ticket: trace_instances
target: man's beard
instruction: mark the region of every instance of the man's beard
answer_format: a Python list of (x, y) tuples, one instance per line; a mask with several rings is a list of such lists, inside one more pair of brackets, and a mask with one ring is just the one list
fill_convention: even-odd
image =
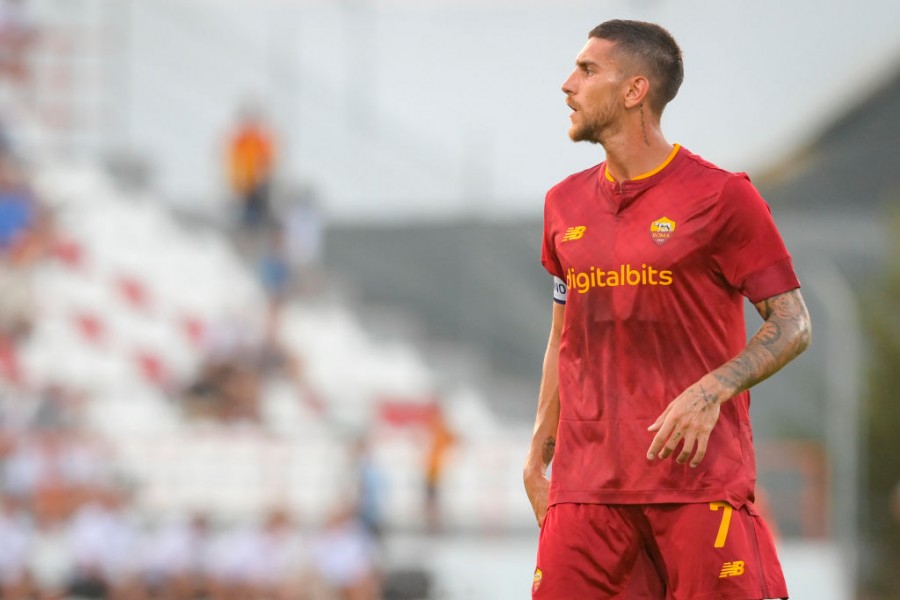
[(601, 144), (603, 138), (604, 128), (595, 123), (587, 123), (575, 128), (571, 129), (569, 133), (570, 139), (574, 142), (580, 142), (585, 141), (594, 144)]
[[(595, 113), (591, 118), (582, 118), (582, 122), (578, 125), (573, 125), (569, 132), (570, 139), (574, 142), (579, 142), (584, 141), (595, 144), (603, 144), (604, 140), (619, 130), (621, 122), (615, 104), (609, 103), (600, 114)], [(579, 110), (578, 114), (582, 114)]]

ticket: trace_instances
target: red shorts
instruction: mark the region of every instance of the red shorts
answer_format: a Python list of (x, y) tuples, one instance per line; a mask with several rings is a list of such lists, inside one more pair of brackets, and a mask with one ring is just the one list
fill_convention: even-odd
[(750, 504), (738, 510), (723, 502), (691, 504), (626, 505), (558, 504), (550, 508), (541, 531), (532, 595), (534, 600), (756, 600), (787, 597), (786, 586), (771, 534), (762, 519)]

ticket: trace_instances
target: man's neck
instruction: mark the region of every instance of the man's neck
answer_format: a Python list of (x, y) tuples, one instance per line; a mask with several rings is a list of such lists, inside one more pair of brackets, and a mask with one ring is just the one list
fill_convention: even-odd
[(665, 162), (672, 152), (674, 146), (667, 142), (658, 128), (649, 128), (645, 131), (641, 130), (630, 134), (626, 129), (603, 144), (606, 155), (607, 173), (616, 181), (625, 181), (639, 177), (656, 169)]

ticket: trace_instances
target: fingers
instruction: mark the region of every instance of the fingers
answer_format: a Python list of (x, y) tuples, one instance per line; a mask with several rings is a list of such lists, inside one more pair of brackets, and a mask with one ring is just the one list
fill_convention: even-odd
[[(675, 450), (679, 443), (681, 443), (683, 434), (679, 431), (674, 431), (660, 453), (659, 458), (664, 459), (670, 456)], [(687, 444), (685, 444), (685, 448), (687, 448)]]
[(663, 447), (666, 442), (670, 440), (674, 426), (671, 422), (663, 422), (658, 428), (658, 430), (648, 450), (647, 460), (654, 460), (659, 452), (660, 458), (665, 458), (668, 454), (663, 455), (660, 451), (665, 452)]
[(666, 423), (661, 425), (657, 434), (654, 438), (648, 451), (648, 460), (654, 460), (657, 456), (661, 460), (673, 455), (681, 443), (681, 451), (676, 455), (675, 461), (680, 464), (684, 464), (691, 458), (690, 467), (697, 467), (705, 456), (708, 442), (708, 434), (698, 433), (689, 428), (684, 432), (676, 430), (674, 423)]
[(674, 454), (677, 464), (685, 464), (690, 460), (690, 467), (697, 467), (705, 456), (709, 437), (718, 418), (720, 408), (715, 404), (711, 405), (691, 397), (686, 393), (673, 401), (647, 430), (656, 433), (649, 448), (647, 456), (648, 460), (665, 459)]
[(538, 527), (542, 528), (548, 509), (548, 503), (549, 481), (543, 478), (540, 482), (532, 486), (526, 486), (529, 500), (531, 503)]
[(704, 436), (699, 439), (698, 443), (698, 447), (693, 459), (690, 465), (693, 468), (698, 466), (705, 456), (707, 448), (708, 436)]
[[(673, 431), (659, 453), (658, 457), (660, 460), (665, 459), (674, 454), (679, 444), (682, 444), (681, 450), (674, 459), (679, 464), (684, 464), (691, 458), (690, 465), (693, 469), (698, 466), (705, 456), (707, 449), (708, 439), (708, 435), (698, 435), (689, 430), (685, 435), (678, 431)], [(655, 439), (648, 453), (648, 459), (653, 460), (655, 455), (655, 447), (657, 444), (657, 438), (666, 439), (659, 433)]]
[[(689, 432), (685, 437), (681, 451), (676, 458), (676, 462), (679, 464), (684, 464), (690, 457), (696, 442), (696, 435)], [(693, 462), (691, 466), (695, 466)]]
[(673, 426), (667, 419), (671, 411), (671, 403), (647, 430), (650, 431), (656, 431), (657, 433), (652, 442), (647, 454), (648, 460), (653, 460), (659, 452), (661, 448), (668, 438), (672, 430)]
[(537, 524), (539, 528), (542, 528), (548, 511), (548, 506), (545, 498), (537, 502), (537, 504), (534, 507), (533, 506)]

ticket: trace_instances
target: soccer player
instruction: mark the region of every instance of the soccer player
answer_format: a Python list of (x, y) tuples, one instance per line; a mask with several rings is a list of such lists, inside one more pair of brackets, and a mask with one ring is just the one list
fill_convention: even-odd
[[(658, 25), (614, 19), (594, 28), (562, 88), (571, 111), (570, 139), (600, 144), (605, 149), (606, 162), (564, 179), (546, 194), (542, 263), (554, 278), (554, 304), (533, 436), (524, 470), (525, 486), (541, 531), (532, 594), (539, 600), (589, 600), (611, 598), (750, 600), (788, 597), (771, 534), (754, 507), (755, 462), (749, 414), (749, 388), (775, 373), (810, 344), (810, 321), (789, 256), (767, 206), (745, 174), (726, 172), (664, 138), (659, 124), (665, 105), (675, 97), (684, 76), (681, 52), (671, 35)], [(746, 341), (742, 297), (749, 297), (764, 321), (750, 342)]]

